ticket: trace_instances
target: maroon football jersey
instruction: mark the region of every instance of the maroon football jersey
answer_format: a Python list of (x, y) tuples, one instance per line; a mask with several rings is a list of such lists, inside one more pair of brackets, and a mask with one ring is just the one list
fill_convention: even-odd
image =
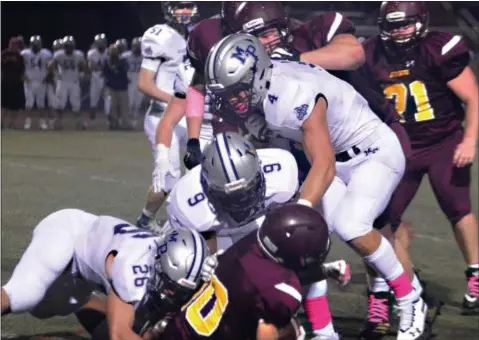
[(187, 52), (195, 71), (203, 74), (205, 68), (206, 60), (210, 51), (215, 44), (225, 37), (222, 26), (222, 18), (208, 18), (199, 22), (190, 33), (187, 45)]
[(216, 275), (210, 283), (204, 285), (167, 326), (161, 339), (185, 340), (189, 339), (246, 340), (255, 338), (258, 324), (260, 319), (279, 328), (287, 326), (291, 319), (300, 307), (301, 287), (296, 274), (263, 255), (257, 244), (256, 230), (231, 247), (220, 257), (219, 265), (216, 271)]
[(457, 77), (467, 67), (470, 58), (467, 47), (460, 36), (456, 36), (443, 32), (429, 32), (420, 42), (416, 50), (411, 53), (408, 58), (401, 62), (395, 61), (388, 56), (379, 36), (369, 39), (365, 44), (365, 48), (367, 60), (366, 65), (371, 77), (381, 84), (385, 97), (394, 102), (396, 111), (400, 114), (411, 141), (412, 148), (418, 148), (437, 143), (461, 127), (464, 114), (461, 101), (447, 86), (447, 82)]

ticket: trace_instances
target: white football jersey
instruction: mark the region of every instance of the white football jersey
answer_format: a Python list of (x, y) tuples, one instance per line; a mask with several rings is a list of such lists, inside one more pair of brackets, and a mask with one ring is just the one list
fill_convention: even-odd
[(264, 100), (263, 105), (266, 120), (270, 129), (281, 136), (302, 143), (302, 125), (309, 117), (319, 97), (324, 97), (327, 103), (327, 121), (332, 145), (336, 154), (347, 150), (361, 142), (371, 134), (381, 123), (380, 119), (371, 111), (366, 100), (349, 84), (332, 75), (319, 66), (303, 63), (284, 61), (273, 61), (273, 69), (271, 83)]
[(21, 54), (24, 59), (26, 76), (32, 81), (42, 81), (45, 79), (47, 72), (47, 67), (52, 58), (52, 53), (47, 49), (41, 49), (36, 55), (30, 48), (22, 50)]
[[(156, 72), (155, 83), (158, 88), (167, 93), (172, 95), (174, 94), (173, 87), (174, 81), (179, 65), (185, 60), (186, 54), (186, 40), (178, 31), (165, 24), (160, 24), (152, 27), (145, 31), (141, 43), (143, 60), (141, 67), (152, 71)], [(167, 103), (161, 103), (164, 108)]]
[[(181, 228), (195, 229), (199, 232), (214, 231), (219, 235), (232, 235), (252, 231), (260, 226), (264, 218), (264, 215), (245, 225), (231, 225), (219, 220), (212, 208), (202, 189), (200, 181), (201, 165), (198, 165), (183, 176), (176, 184), (168, 197), (166, 209), (169, 223), (174, 227)], [(261, 162), (266, 184), (266, 198), (265, 203), (266, 207), (275, 204), (285, 203), (291, 200), (298, 190), (298, 170), (296, 162), (292, 154), (287, 151), (279, 149), (257, 149), (257, 154)]]
[(135, 55), (132, 51), (125, 51), (121, 56), (121, 58), (125, 59), (127, 61), (128, 65), (128, 71), (129, 79), (137, 79), (141, 66), (143, 58), (141, 54), (139, 56)]
[[(113, 286), (116, 292), (124, 302), (135, 302), (141, 300), (146, 291), (146, 284), (149, 277), (160, 236), (138, 228), (121, 219), (109, 216), (99, 216), (91, 226), (86, 228), (83, 234), (77, 238), (75, 244), (74, 267), (82, 277), (103, 287), (107, 294)], [(116, 253), (109, 279), (106, 273), (105, 265), (107, 256), (112, 252)]]
[(58, 66), (58, 79), (64, 81), (79, 81), (80, 75), (80, 64), (85, 62), (84, 52), (75, 49), (71, 55), (67, 55), (63, 49), (56, 51), (53, 58), (57, 62)]
[(107, 49), (102, 53), (96, 48), (92, 48), (88, 51), (87, 56), (87, 60), (91, 63), (97, 65), (101, 71), (96, 71), (92, 73), (95, 73), (100, 74), (104, 63), (108, 58), (108, 54)]

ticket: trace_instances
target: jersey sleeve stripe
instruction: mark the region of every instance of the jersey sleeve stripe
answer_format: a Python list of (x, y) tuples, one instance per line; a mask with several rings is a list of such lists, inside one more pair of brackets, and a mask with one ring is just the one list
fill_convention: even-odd
[(301, 293), (297, 291), (294, 287), (283, 282), (279, 284), (276, 284), (274, 287), (278, 290), (283, 292), (291, 296), (297, 300), (299, 302), (303, 301), (302, 300), (302, 296)]
[(441, 55), (445, 55), (446, 54), (461, 40), (461, 36), (457, 35), (455, 35), (450, 41), (443, 46), (441, 51)]
[(340, 13), (336, 13), (335, 18), (327, 35), (327, 42), (331, 42), (330, 41), (336, 32), (340, 25), (342, 21), (343, 17)]

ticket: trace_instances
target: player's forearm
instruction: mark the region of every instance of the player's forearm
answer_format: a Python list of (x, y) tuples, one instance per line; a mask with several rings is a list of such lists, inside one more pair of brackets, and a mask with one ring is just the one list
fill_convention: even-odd
[(309, 201), (314, 208), (320, 202), (326, 191), (333, 180), (335, 175), (335, 167), (327, 164), (329, 162), (314, 162), (302, 186), (300, 194), (300, 199)]
[(479, 99), (477, 94), (476, 96), (470, 99), (466, 104), (466, 124), (465, 128), (464, 141), (469, 141), (476, 144), (478, 140), (479, 126)]
[(199, 138), (202, 123), (204, 114), (205, 92), (205, 88), (203, 84), (197, 84), (189, 87), (187, 91), (186, 102), (186, 111), (187, 121), (188, 139)]
[(365, 53), (361, 44), (353, 36), (349, 36), (335, 37), (327, 46), (308, 52), (302, 53), (300, 57), (301, 61), (318, 65), (328, 70), (354, 70), (361, 66), (365, 61)]
[(141, 81), (141, 79), (139, 79), (138, 85), (138, 89), (144, 94), (149, 97), (155, 99), (155, 100), (167, 103), (169, 102), (172, 96), (169, 94), (156, 87), (156, 85), (152, 82)]

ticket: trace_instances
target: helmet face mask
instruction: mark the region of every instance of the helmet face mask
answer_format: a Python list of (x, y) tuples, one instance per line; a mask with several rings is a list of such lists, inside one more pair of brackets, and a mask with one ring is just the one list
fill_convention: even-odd
[(179, 25), (189, 30), (193, 24), (195, 24), (199, 17), (199, 11), (198, 7), (196, 3), (192, 1), (169, 1), (162, 4), (164, 16), (166, 21), (171, 25)]
[(256, 37), (245, 33), (239, 33), (229, 36), (217, 43), (210, 52), (207, 59), (205, 71), (207, 88), (213, 93), (213, 99), (218, 113), (223, 116), (232, 113), (237, 117), (243, 120), (247, 118), (254, 107), (261, 106), (266, 94), (271, 74), (272, 63), (264, 48)]
[(424, 3), (422, 2), (383, 2), (380, 9), (380, 13), (378, 19), (378, 25), (380, 33), (380, 37), (389, 53), (394, 55), (403, 56), (416, 47), (422, 37), (426, 35), (428, 30), (429, 16)]
[(66, 53), (66, 54), (71, 55), (73, 52), (75, 48), (75, 41), (73, 37), (71, 36), (66, 36), (63, 40), (63, 47)]

